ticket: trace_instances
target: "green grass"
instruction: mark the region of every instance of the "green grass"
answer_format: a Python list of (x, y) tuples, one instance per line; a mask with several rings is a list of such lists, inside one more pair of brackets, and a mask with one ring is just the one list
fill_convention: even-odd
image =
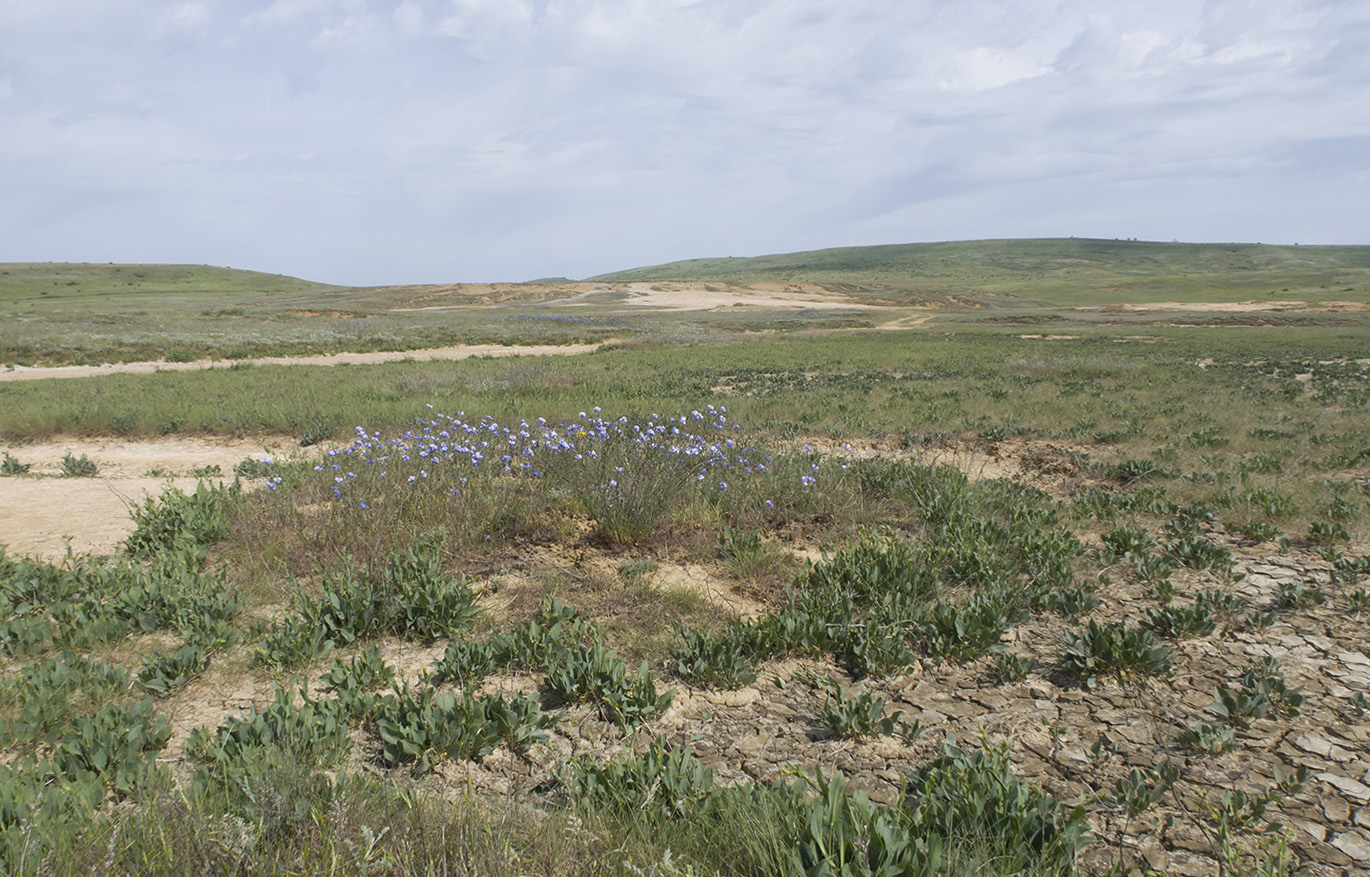
[(1250, 244), (1189, 244), (1068, 238), (1064, 239), (992, 240), (841, 248), (744, 258), (699, 259), (604, 274), (590, 279), (608, 281), (653, 281), (806, 282), (834, 285), (861, 296), (901, 303), (940, 302), (966, 295), (983, 304), (989, 296), (1004, 296), (1015, 302), (1033, 302), (1072, 306), (1153, 301), (1227, 301), (1266, 297), (1365, 300), (1370, 291), (1370, 247), (1346, 246), (1303, 247)]

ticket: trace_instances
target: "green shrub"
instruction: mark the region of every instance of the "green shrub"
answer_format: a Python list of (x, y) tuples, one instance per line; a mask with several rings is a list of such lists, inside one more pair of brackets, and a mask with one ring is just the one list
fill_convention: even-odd
[(553, 695), (566, 702), (592, 701), (598, 703), (607, 718), (626, 727), (634, 727), (664, 711), (672, 701), (673, 691), (658, 695), (645, 661), (636, 677), (629, 676), (626, 664), (611, 651), (606, 651), (598, 641), (588, 649), (557, 649), (546, 662), (546, 686)]
[(425, 546), (394, 553), (387, 568), (377, 577), (360, 568), (325, 575), (320, 596), (314, 599), (297, 590), (295, 597), (298, 615), (276, 623), (253, 655), (257, 662), (268, 666), (293, 667), (321, 656), (333, 647), (383, 635), (409, 636), (429, 641), (441, 635), (449, 635), (464, 628), (480, 610), (465, 578), (451, 579), (442, 572), (437, 548)]
[(1148, 531), (1141, 529), (1129, 527), (1115, 528), (1101, 537), (1105, 547), (1111, 556), (1121, 559), (1130, 555), (1140, 555), (1152, 549), (1156, 543), (1155, 537)]
[(334, 693), (345, 711), (354, 718), (368, 717), (376, 700), (374, 692), (395, 682), (395, 669), (385, 662), (375, 647), (362, 651), (346, 664), (337, 658), (327, 673), (319, 678), (326, 690)]
[(617, 759), (599, 766), (589, 759), (574, 759), (563, 773), (562, 784), (573, 799), (586, 806), (605, 809), (622, 816), (646, 814), (655, 819), (693, 818), (705, 804), (714, 788), (712, 771), (695, 759), (686, 747), (669, 749), (661, 739), (654, 739), (644, 754), (638, 757)]
[(1286, 582), (1278, 586), (1275, 602), (1276, 608), (1285, 610), (1309, 608), (1323, 604), (1326, 600), (1326, 594), (1319, 588), (1315, 586), (1308, 586), (1298, 582)]
[(275, 688), (273, 702), (264, 708), (253, 707), (246, 716), (230, 717), (214, 731), (194, 729), (186, 742), (187, 756), (203, 765), (198, 781), (228, 787), (268, 750), (278, 750), (290, 761), (302, 766), (321, 767), (337, 764), (350, 750), (347, 717), (337, 699), (310, 700), (303, 692), (277, 684)]
[(832, 649), (835, 657), (856, 677), (876, 676), (881, 677), (903, 671), (917, 663), (917, 656), (909, 649), (904, 625), (896, 622), (883, 622), (875, 617), (862, 624), (851, 624), (838, 629)]
[(1015, 623), (1025, 620), (1026, 614), (1019, 596), (1003, 588), (996, 588), (971, 595), (962, 605), (939, 603), (917, 624), (919, 641), (930, 655), (963, 660), (976, 659), (998, 645)]
[(240, 478), (251, 480), (268, 477), (271, 473), (271, 460), (268, 458), (260, 460), (249, 457), (240, 461), (233, 466), (234, 475)]
[(1165, 550), (1166, 555), (1175, 562), (1190, 569), (1211, 571), (1222, 574), (1231, 574), (1236, 560), (1229, 551), (1213, 543), (1197, 533), (1190, 533), (1182, 536), (1167, 544)]
[(442, 657), (432, 664), (431, 677), (434, 682), (455, 682), (464, 686), (474, 686), (483, 678), (506, 665), (510, 660), (511, 648), (508, 638), (496, 636), (484, 642), (459, 639), (452, 639), (448, 644)]

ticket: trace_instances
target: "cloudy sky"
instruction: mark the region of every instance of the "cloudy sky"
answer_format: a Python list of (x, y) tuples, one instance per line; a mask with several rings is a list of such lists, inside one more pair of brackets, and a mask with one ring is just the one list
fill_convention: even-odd
[(683, 258), (771, 253), (833, 246), (996, 237), (1078, 236), (1317, 243), (1370, 243), (1370, 3), (1360, 0), (375, 0), (0, 0), (0, 261), (189, 262), (249, 268), (347, 284), (575, 277)]

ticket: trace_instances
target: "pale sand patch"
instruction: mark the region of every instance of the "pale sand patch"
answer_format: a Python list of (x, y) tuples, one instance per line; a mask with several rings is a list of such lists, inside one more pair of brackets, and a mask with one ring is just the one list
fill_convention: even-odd
[(0, 381), (33, 380), (52, 378), (78, 378), (121, 373), (145, 374), (160, 371), (194, 371), (212, 368), (228, 368), (240, 362), (255, 365), (279, 365), (334, 366), (344, 364), (370, 364), (408, 360), (412, 361), (457, 360), (483, 356), (488, 357), (571, 355), (593, 352), (600, 344), (510, 346), (485, 344), (481, 345), (465, 345), (404, 351), (383, 351), (291, 357), (266, 357), (243, 360), (199, 360), (182, 363), (169, 363), (164, 361), (106, 364), (95, 366), (13, 367), (0, 370)]
[(1370, 310), (1370, 302), (1333, 301), (1313, 302), (1297, 300), (1279, 300), (1261, 301), (1249, 300), (1234, 302), (1164, 302), (1081, 306), (1073, 309), (1084, 311), (1108, 310), (1113, 311), (1150, 311), (1157, 310), (1226, 313), (1296, 311), (1319, 311), (1334, 312)]
[(712, 310), (722, 308), (803, 309), (839, 308), (850, 310), (887, 310), (884, 306), (862, 303), (812, 284), (758, 284), (745, 286), (726, 284), (704, 284), (681, 282), (631, 283), (619, 290), (627, 294), (623, 304), (650, 307), (671, 311)]
[[(32, 466), (28, 475), (0, 477), (0, 540), (10, 554), (58, 560), (65, 556), (67, 543), (75, 553), (114, 554), (134, 528), (131, 510), (170, 485), (189, 493), (200, 479), (215, 483), (233, 480), (233, 466), (246, 458), (278, 457), (291, 452), (296, 440), (284, 436), (252, 439), (169, 438), (146, 441), (115, 439), (68, 439), (29, 443), (4, 449), (13, 457)], [(63, 458), (68, 452), (78, 458), (84, 454), (99, 468), (95, 477), (61, 477)], [(190, 474), (192, 470), (218, 466), (221, 473), (201, 479)], [(148, 475), (150, 471), (164, 471), (171, 475)]]

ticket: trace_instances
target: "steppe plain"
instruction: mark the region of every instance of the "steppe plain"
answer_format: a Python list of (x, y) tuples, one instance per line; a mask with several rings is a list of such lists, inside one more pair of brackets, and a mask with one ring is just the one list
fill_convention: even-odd
[(0, 856), (14, 873), (324, 873), (821, 874), (1011, 873), (1348, 874), (1370, 870), (1370, 593), (1369, 248), (1164, 244), (1070, 239), (857, 248), (751, 259), (699, 260), (579, 280), (354, 289), (202, 266), (0, 264), (0, 581), (4, 588)]

